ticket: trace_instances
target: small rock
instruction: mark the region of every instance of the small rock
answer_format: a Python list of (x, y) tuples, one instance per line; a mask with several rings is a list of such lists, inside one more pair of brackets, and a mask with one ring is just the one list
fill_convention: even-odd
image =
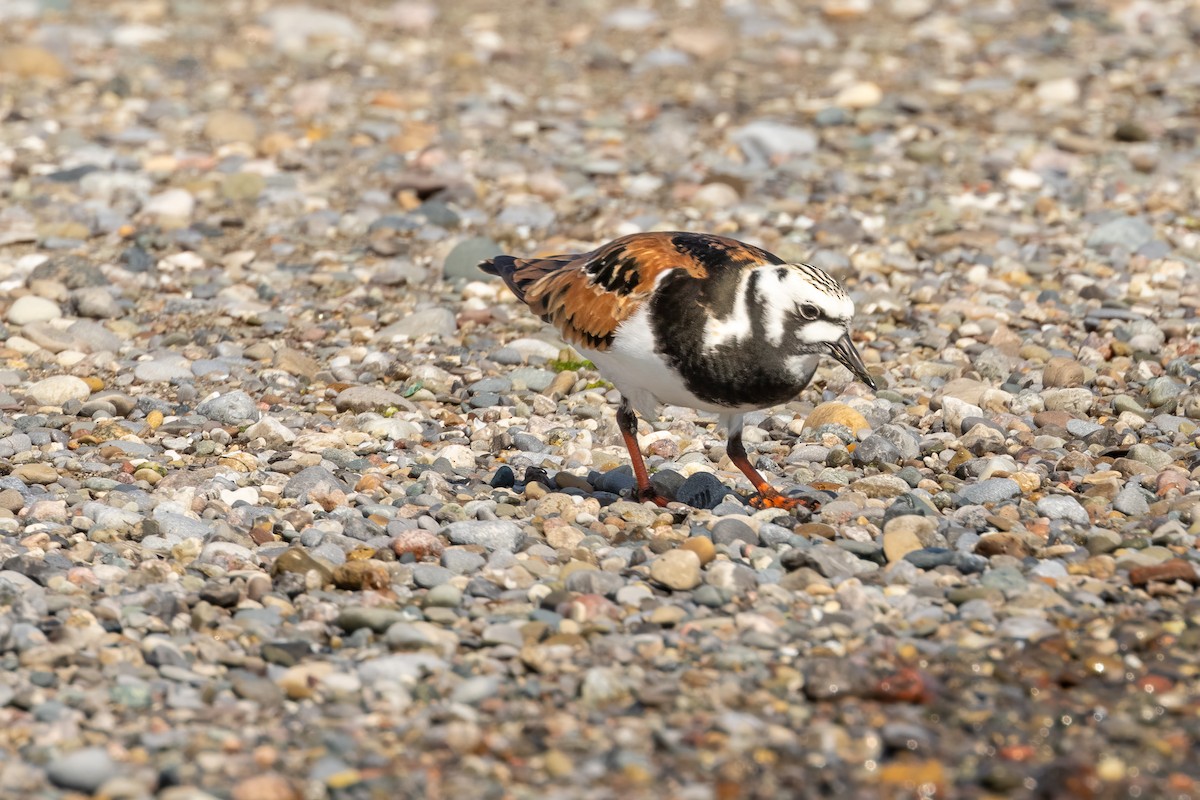
[(230, 425), (242, 425), (260, 420), (261, 415), (256, 402), (242, 390), (226, 393), (205, 401), (196, 406), (197, 413), (215, 421)]
[(77, 316), (94, 319), (116, 319), (122, 315), (122, 308), (109, 290), (103, 287), (82, 287), (72, 292), (71, 297)]
[(1078, 83), (1074, 78), (1062, 77), (1041, 81), (1035, 88), (1035, 95), (1043, 109), (1055, 109), (1070, 106), (1078, 101), (1080, 94), (1080, 88)]
[(716, 544), (730, 545), (740, 541), (753, 544), (759, 544), (759, 537), (752, 527), (741, 519), (734, 517), (727, 517), (717, 520), (713, 525), (711, 531), (711, 543)]
[(57, 303), (51, 300), (33, 295), (25, 295), (16, 299), (7, 311), (6, 318), (10, 323), (19, 326), (61, 318), (63, 314)]
[(494, 675), (474, 676), (463, 681), (451, 692), (450, 698), (451, 702), (469, 705), (476, 705), (481, 702), (496, 695), (502, 687), (500, 679)]
[(877, 564), (860, 558), (842, 548), (828, 544), (822, 543), (807, 547), (790, 549), (782, 555), (781, 562), (785, 569), (793, 572), (807, 566), (826, 578), (844, 578), (878, 570)]
[(1155, 229), (1146, 221), (1140, 217), (1120, 216), (1096, 227), (1086, 238), (1086, 247), (1099, 248), (1111, 246), (1118, 246), (1132, 253), (1155, 239)]
[(503, 253), (502, 248), (494, 241), (488, 237), (478, 236), (462, 240), (449, 252), (443, 265), (443, 276), (448, 280), (460, 279), (473, 280), (498, 280), (498, 278), (481, 271), (478, 266), (481, 262)]
[(1084, 368), (1074, 359), (1063, 357), (1053, 357), (1047, 363), (1043, 371), (1043, 386), (1050, 388), (1077, 387), (1084, 383), (1085, 377)]
[(777, 165), (781, 161), (797, 156), (810, 155), (816, 151), (818, 144), (818, 137), (813, 131), (776, 122), (759, 120), (748, 124), (734, 130), (731, 136), (732, 142), (740, 148), (748, 160), (761, 167)]
[(51, 51), (38, 45), (17, 43), (0, 47), (0, 74), (5, 74), (24, 79), (33, 78), (44, 78), (57, 81), (68, 77), (68, 70), (62, 61)]
[(833, 101), (836, 106), (848, 109), (858, 109), (869, 108), (879, 105), (883, 98), (883, 91), (877, 84), (870, 82), (859, 82), (848, 86), (838, 92)]
[(36, 462), (19, 465), (14, 468), (11, 474), (19, 480), (28, 485), (33, 484), (47, 485), (55, 482), (60, 478), (57, 470), (49, 464)]
[(46, 767), (46, 773), (51, 783), (63, 788), (91, 794), (97, 791), (101, 785), (119, 773), (120, 768), (102, 747), (92, 747), (75, 751), (52, 761)]
[[(709, 564), (715, 559), (716, 551), (713, 540), (703, 536), (693, 536), (686, 540), (680, 545), (681, 549), (688, 550), (696, 554), (699, 559), (702, 566)], [(745, 527), (750, 530), (748, 526)]]
[[(922, 549), (924, 545), (914, 531), (907, 527), (893, 525), (883, 533), (883, 551), (888, 562), (892, 563), (902, 560), (910, 553)], [(919, 520), (924, 520), (924, 517), (907, 516), (891, 521), (895, 523), (906, 519)]]
[(246, 428), (243, 435), (248, 440), (262, 439), (266, 447), (270, 449), (278, 449), (296, 440), (296, 434), (278, 419), (268, 415)]
[(952, 396), (944, 396), (942, 400), (943, 423), (946, 430), (957, 435), (964, 433), (963, 427), (964, 421), (969, 418), (982, 418), (984, 414), (983, 410), (977, 405), (972, 404)]
[(302, 800), (302, 795), (290, 779), (272, 771), (243, 779), (232, 786), (231, 791), (231, 800)]
[(402, 532), (392, 541), (392, 548), (397, 557), (403, 557), (409, 555), (417, 561), (442, 557), (445, 549), (440, 539), (433, 533), (423, 530), (412, 530)]
[(998, 532), (984, 535), (979, 540), (975, 547), (974, 553), (989, 558), (999, 555), (1003, 555), (1018, 558), (1024, 558), (1032, 554), (1032, 550), (1020, 536), (1007, 532)]
[(386, 565), (382, 562), (372, 559), (365, 559), (346, 562), (335, 567), (332, 573), (332, 581), (337, 588), (351, 591), (372, 590), (387, 590), (391, 584), (391, 575)]
[(393, 408), (411, 408), (411, 403), (398, 393), (387, 390), (377, 386), (352, 386), (341, 391), (334, 399), (334, 406), (339, 411), (348, 411), (359, 413), (370, 411), (386, 411)]
[(814, 430), (824, 425), (832, 424), (841, 425), (849, 429), (857, 435), (870, 429), (870, 425), (864, 416), (844, 403), (836, 402), (826, 402), (815, 407), (805, 418), (803, 427), (807, 430)]
[(1099, 529), (1088, 533), (1085, 545), (1090, 555), (1099, 555), (1109, 553), (1119, 548), (1124, 543), (1121, 535), (1113, 531)]
[(193, 195), (186, 190), (178, 188), (172, 188), (151, 197), (143, 206), (143, 213), (169, 221), (185, 221), (191, 218), (195, 209), (196, 201)]
[(1151, 408), (1160, 408), (1179, 397), (1184, 392), (1184, 387), (1168, 376), (1163, 376), (1151, 380), (1147, 385), (1147, 401)]
[(518, 523), (506, 520), (465, 520), (452, 523), (443, 530), (453, 544), (462, 545), (479, 545), (489, 550), (498, 550), (517, 551), (524, 541), (525, 535)]
[(1081, 525), (1090, 525), (1090, 520), (1087, 512), (1076, 498), (1063, 495), (1051, 495), (1039, 499), (1036, 505), (1038, 513), (1052, 520), (1064, 520)]
[(243, 113), (227, 109), (218, 109), (209, 114), (204, 126), (204, 135), (211, 142), (215, 144), (221, 144), (233, 142), (253, 143), (258, 138), (258, 126), (253, 117)]
[(891, 441), (877, 434), (872, 434), (857, 444), (852, 454), (852, 462), (859, 466), (879, 466), (887, 464), (899, 464), (903, 457), (899, 450)]
[(87, 383), (78, 377), (66, 375), (60, 375), (43, 379), (29, 386), (27, 391), (31, 399), (40, 405), (60, 407), (71, 400), (84, 400), (90, 396), (91, 390)]
[(959, 489), (958, 495), (963, 505), (980, 505), (998, 503), (1016, 497), (1021, 494), (1021, 487), (1016, 481), (1009, 478), (990, 478), (974, 484), (964, 486)]
[(411, 340), (429, 336), (450, 337), (457, 331), (457, 322), (454, 312), (446, 308), (430, 308), (411, 313), (403, 319), (384, 328), (377, 333), (375, 338), (379, 341), (390, 342), (398, 340)]
[(134, 369), (134, 376), (142, 383), (164, 382), (173, 383), (193, 380), (193, 375), (190, 362), (182, 356), (171, 354), (145, 361), (138, 362)]
[(283, 496), (305, 500), (315, 492), (348, 491), (348, 487), (330, 471), (320, 466), (312, 466), (295, 473), (283, 487)]
[(1113, 500), (1113, 509), (1129, 516), (1141, 517), (1149, 513), (1149, 505), (1154, 499), (1150, 493), (1133, 484), (1129, 484), (1122, 489)]
[[(730, 491), (714, 474), (706, 472), (696, 472), (684, 481), (676, 493), (677, 501), (696, 508), (705, 509), (711, 509), (716, 507)], [(597, 488), (601, 488), (598, 483)]]
[(567, 591), (583, 594), (593, 594), (605, 596), (613, 595), (626, 584), (620, 575), (596, 569), (584, 569), (577, 569), (569, 574), (564, 582), (564, 587)]
[(427, 608), (455, 608), (462, 604), (463, 596), (462, 590), (450, 583), (443, 583), (428, 590), (424, 599), (423, 605)]
[(1195, 585), (1200, 584), (1200, 575), (1193, 564), (1181, 558), (1174, 558), (1158, 564), (1139, 567), (1130, 570), (1129, 576), (1131, 584), (1135, 586), (1143, 586), (1152, 581), (1167, 583), (1182, 581)]
[(1131, 460), (1145, 464), (1155, 470), (1161, 470), (1173, 461), (1170, 454), (1158, 449), (1151, 444), (1139, 443), (1130, 447), (1127, 456)]
[(650, 576), (652, 580), (670, 589), (677, 591), (689, 591), (701, 583), (701, 559), (693, 550), (678, 549), (667, 551), (653, 560), (650, 565)]

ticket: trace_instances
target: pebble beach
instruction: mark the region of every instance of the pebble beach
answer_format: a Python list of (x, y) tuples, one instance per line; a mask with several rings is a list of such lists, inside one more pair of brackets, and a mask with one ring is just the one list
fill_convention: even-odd
[[(1200, 799), (1200, 48), (1200, 5), (1187, 1), (677, 0), (497, 3), (4, 0), (0, 19), (0, 799), (225, 800), (927, 798)], [(476, 264), (494, 255), (581, 252), (623, 234), (685, 229), (727, 235), (834, 273), (857, 302), (856, 342), (879, 387), (874, 393), (831, 360), (794, 402), (748, 415), (744, 437), (753, 462), (777, 488), (821, 501), (815, 512), (755, 511), (714, 418), (669, 405), (641, 425), (640, 446), (668, 508), (628, 501), (634, 481), (615, 421), (617, 391)]]

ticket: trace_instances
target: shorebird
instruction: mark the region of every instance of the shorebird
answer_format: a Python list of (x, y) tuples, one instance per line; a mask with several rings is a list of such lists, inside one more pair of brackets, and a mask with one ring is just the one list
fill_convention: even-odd
[(856, 308), (844, 288), (825, 271), (806, 264), (788, 263), (763, 249), (724, 237), (688, 232), (653, 232), (624, 236), (587, 253), (530, 258), (501, 255), (480, 263), (481, 270), (500, 277), (516, 296), (597, 366), (622, 395), (615, 418), (630, 456), (637, 485), (634, 498), (664, 506), (667, 502), (651, 485), (637, 440), (637, 412), (652, 418), (658, 404), (673, 404), (716, 414), (728, 432), (727, 454), (758, 492), (750, 500), (752, 507), (793, 509), (805, 501), (778, 493), (750, 463), (741, 435), (746, 412), (783, 403), (797, 395), (813, 378), (821, 355), (832, 356), (872, 389), (876, 386), (848, 332)]

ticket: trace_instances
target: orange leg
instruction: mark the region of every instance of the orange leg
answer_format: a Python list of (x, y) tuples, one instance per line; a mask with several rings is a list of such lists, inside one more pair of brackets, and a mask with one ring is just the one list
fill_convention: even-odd
[(740, 426), (730, 428), (727, 453), (733, 463), (745, 474), (758, 493), (749, 499), (750, 506), (758, 509), (775, 508), (790, 510), (800, 507), (815, 511), (819, 504), (811, 499), (786, 497), (773, 488), (749, 461), (742, 439)]
[(666, 506), (669, 501), (657, 493), (650, 482), (637, 439), (637, 418), (632, 408), (623, 398), (617, 412), (617, 422), (626, 447), (630, 454), (632, 467), (637, 484), (634, 499), (640, 502), (652, 502), (659, 506)]

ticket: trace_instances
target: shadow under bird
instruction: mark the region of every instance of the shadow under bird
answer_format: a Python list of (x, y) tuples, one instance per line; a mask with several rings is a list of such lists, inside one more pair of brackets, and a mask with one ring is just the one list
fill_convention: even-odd
[(636, 499), (667, 504), (651, 485), (638, 445), (636, 412), (654, 417), (657, 404), (677, 405), (717, 414), (729, 433), (727, 454), (758, 491), (749, 502), (755, 507), (792, 509), (806, 501), (778, 493), (751, 464), (741, 437), (745, 413), (791, 400), (812, 380), (821, 355), (832, 356), (872, 389), (876, 386), (851, 339), (849, 328), (855, 308), (845, 289), (825, 271), (805, 264), (790, 264), (763, 249), (724, 237), (688, 232), (658, 232), (627, 235), (588, 253), (529, 258), (501, 255), (480, 264), (481, 270), (500, 277), (517, 297), (594, 363), (622, 394), (616, 418), (637, 478)]

